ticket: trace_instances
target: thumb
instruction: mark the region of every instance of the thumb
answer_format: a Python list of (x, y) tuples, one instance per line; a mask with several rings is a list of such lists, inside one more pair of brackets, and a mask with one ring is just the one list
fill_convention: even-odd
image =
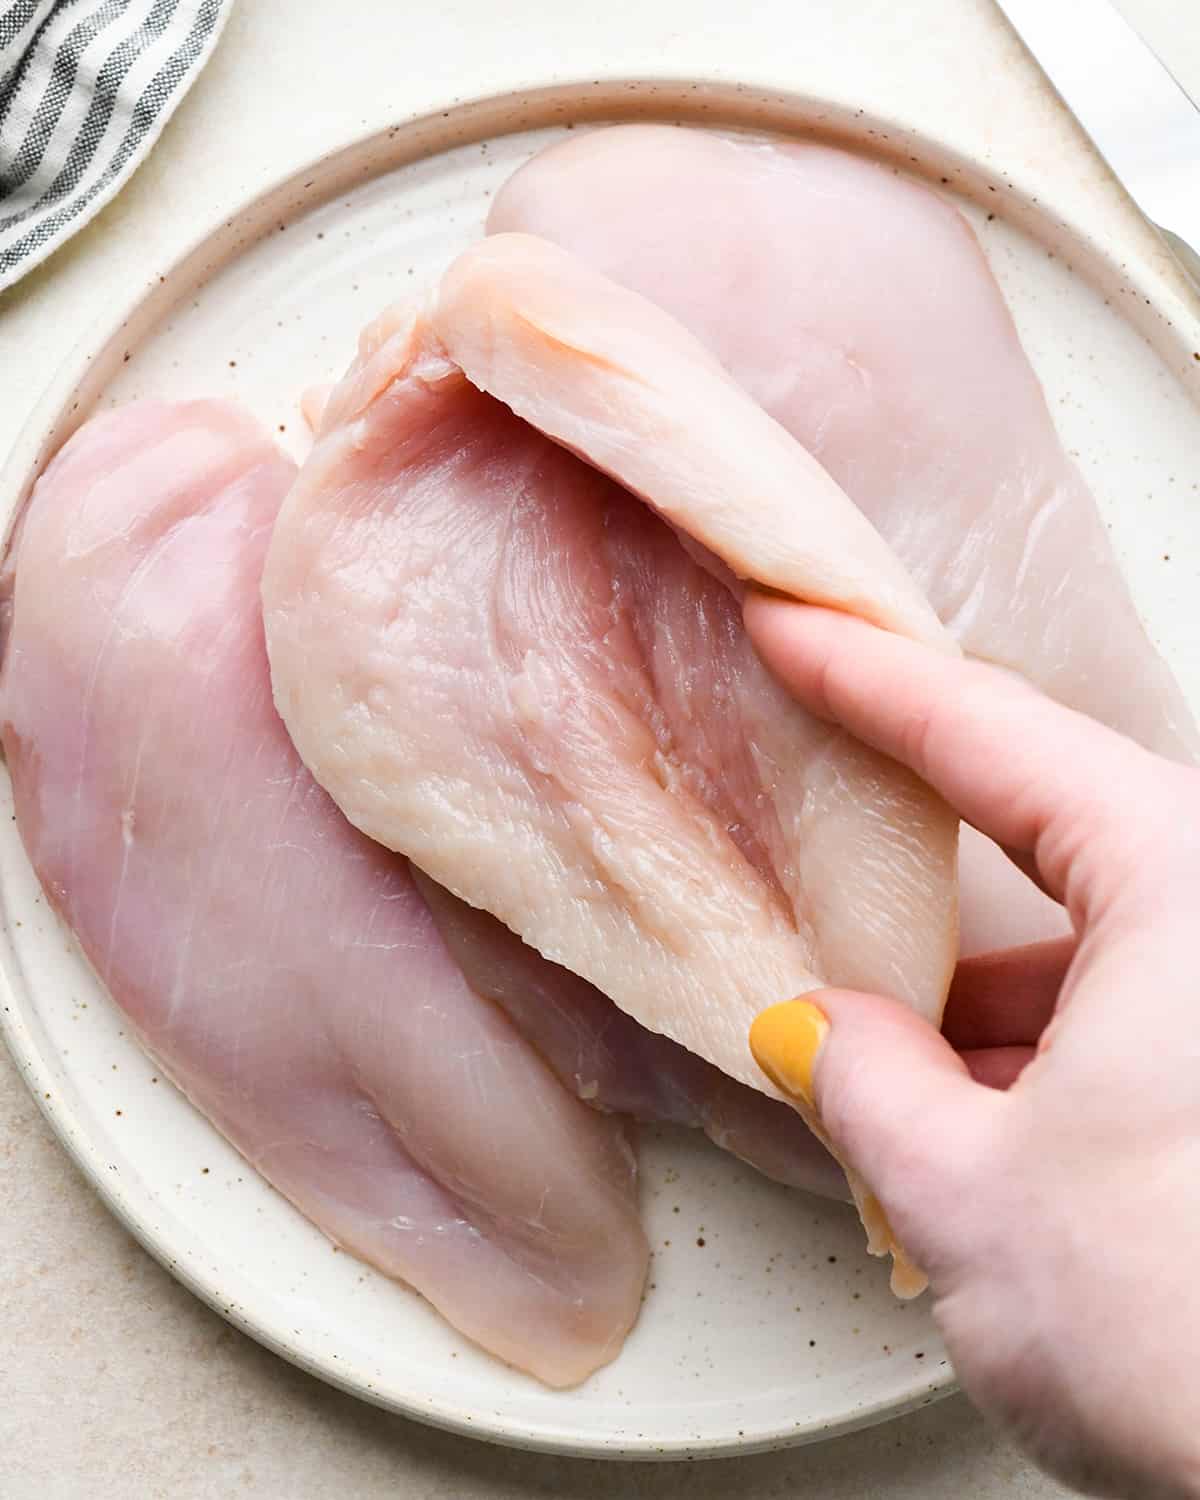
[[(750, 1047), (760, 1067), (828, 1142), (838, 1158), (879, 1201), (895, 1236), (910, 1257), (936, 1280), (956, 1241), (954, 1225), (978, 1186), (989, 1140), (1006, 1097), (973, 1081), (962, 1061), (938, 1031), (898, 1001), (871, 994), (831, 989), (817, 991), (762, 1012), (751, 1029)], [(855, 1192), (869, 1232), (873, 1230), (863, 1193)], [(888, 1248), (886, 1238), (872, 1249)]]

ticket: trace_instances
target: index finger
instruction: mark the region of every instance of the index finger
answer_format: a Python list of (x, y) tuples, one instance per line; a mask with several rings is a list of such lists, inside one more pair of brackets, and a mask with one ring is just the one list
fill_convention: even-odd
[(1122, 736), (1055, 702), (1000, 669), (935, 652), (843, 613), (773, 597), (751, 589), (744, 604), (747, 631), (767, 666), (800, 702), (820, 716), (842, 724), (858, 738), (905, 765), (934, 787), (964, 819), (1005, 847), (1032, 854), (1048, 891), (1069, 906), (1068, 876), (1078, 857), (1104, 832), (1120, 832), (1123, 820), (1143, 817), (1168, 765)]

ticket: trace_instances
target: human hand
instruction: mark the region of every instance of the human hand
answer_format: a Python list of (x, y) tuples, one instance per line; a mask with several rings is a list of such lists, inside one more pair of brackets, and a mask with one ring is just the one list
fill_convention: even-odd
[[(893, 999), (830, 989), (772, 1009), (751, 1042), (762, 1066), (784, 1089), (813, 1101), (836, 1148), (877, 1193), (899, 1241), (929, 1277), (937, 1320), (965, 1391), (1050, 1470), (1089, 1493), (1163, 1500), (1200, 1496), (1200, 1279), (1193, 1261), (1200, 1244), (1200, 1025), (1192, 939), (1200, 909), (1200, 772), (1163, 760), (991, 667), (942, 656), (850, 617), (751, 593), (746, 625), (763, 659), (802, 703), (915, 770), (1067, 908), (1075, 939), (963, 966), (946, 1016), (957, 1045), (989, 1060), (968, 1067), (946, 1039)], [(1007, 1009), (997, 1003), (997, 988), (1012, 983)]]

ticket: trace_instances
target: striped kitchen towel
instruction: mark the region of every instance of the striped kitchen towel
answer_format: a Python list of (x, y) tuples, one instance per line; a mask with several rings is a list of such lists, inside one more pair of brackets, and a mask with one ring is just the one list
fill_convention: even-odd
[(14, 282), (87, 222), (119, 190), (146, 154), (210, 54), (233, 0), (0, 0), (0, 290)]

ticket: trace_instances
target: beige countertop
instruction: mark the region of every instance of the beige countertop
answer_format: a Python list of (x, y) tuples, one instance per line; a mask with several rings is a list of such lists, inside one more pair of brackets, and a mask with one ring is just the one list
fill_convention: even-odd
[[(295, 1370), (242, 1336), (171, 1279), (105, 1211), (58, 1145), (7, 1058), (0, 1050), (0, 1495), (5, 1500), (207, 1500), (233, 1495), (292, 1500), (338, 1495), (412, 1500), (595, 1496), (740, 1500), (806, 1495), (835, 1500), (1043, 1497), (1063, 1493), (988, 1431), (961, 1397), (872, 1430), (791, 1452), (701, 1464), (614, 1465), (501, 1450), (436, 1432), (370, 1408)], [(449, 0), (428, 18), (414, 64), (413, 21), (389, 0), (343, 0), (337, 8), (285, 0), (239, 0), (219, 50), (131, 184), (84, 232), (0, 299), (0, 453), (6, 452), (58, 363), (95, 315), (131, 294), (193, 234), (256, 187), (319, 153), (325, 141), (386, 123), (454, 96), (455, 59), (497, 40), (485, 6)], [(795, 39), (796, 87), (819, 93), (831, 77), (838, 93), (937, 133), (948, 121), (994, 162), (1033, 174), (1101, 226), (1115, 199), (1109, 184), (986, 0), (910, 0), (903, 6), (871, 0), (757, 0), (747, 8), (707, 0), (658, 0), (651, 6), (674, 71), (685, 68), (692, 39), (717, 27), (730, 74), (760, 26)], [(1124, 7), (1194, 93), (1200, 95), (1200, 35), (1194, 0), (1125, 0)], [(508, 48), (519, 35), (523, 74), (586, 75), (586, 64), (557, 49), (551, 0), (513, 0), (502, 9)], [(599, 7), (588, 46), (620, 59), (627, 0)]]

